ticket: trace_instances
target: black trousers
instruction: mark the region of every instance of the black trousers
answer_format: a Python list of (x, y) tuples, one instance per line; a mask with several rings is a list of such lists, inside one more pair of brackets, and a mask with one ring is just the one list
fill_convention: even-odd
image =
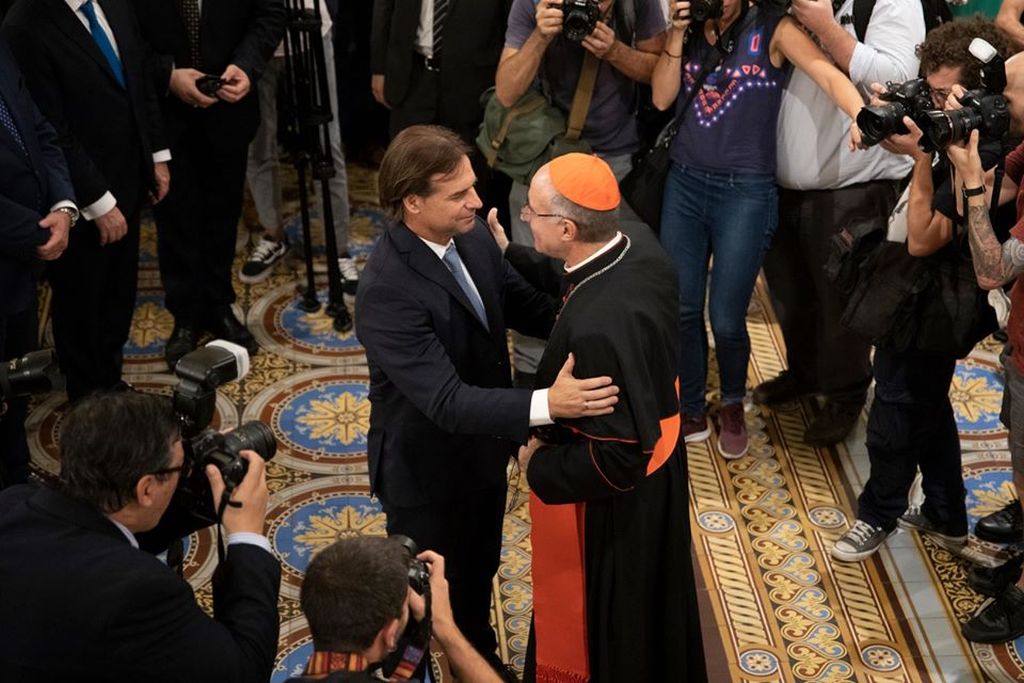
[(232, 271), (238, 223), (241, 213), (247, 156), (247, 147), (226, 150), (213, 145), (200, 134), (186, 136), (172, 149), (170, 193), (154, 209), (158, 232), (158, 250), (161, 278), (166, 294), (165, 305), (179, 323), (203, 324), (204, 319), (230, 306), (236, 300), (232, 282)]
[(458, 500), (413, 507), (395, 507), (382, 500), (382, 504), (387, 517), (387, 530), (389, 535), (401, 534), (412, 538), (421, 550), (432, 550), (444, 556), (452, 609), (456, 623), (471, 644), (492, 663), (498, 663), (496, 635), (489, 622), (491, 602), (492, 582), (499, 565), (504, 511), (507, 486), (502, 486), (468, 492)]
[(85, 221), (74, 228), (66, 252), (49, 266), (49, 278), (53, 291), (53, 305), (52, 316), (56, 350), (62, 371), (66, 375), (68, 396), (73, 401), (94, 391), (110, 389), (121, 380), (123, 349), (130, 332), (137, 286), (140, 216), (137, 208), (134, 213), (125, 215), (129, 230), (121, 240), (105, 246), (100, 245), (98, 229), (93, 221)]
[(799, 378), (832, 400), (862, 405), (871, 379), (868, 341), (842, 328), (839, 323), (845, 305), (825, 275), (823, 268), (828, 258), (832, 236), (855, 220), (875, 218), (886, 221), (898, 198), (898, 181), (873, 181), (835, 190), (798, 191), (782, 189), (779, 196), (780, 220), (774, 240), (765, 258), (764, 269), (773, 305), (781, 326), (787, 351), (788, 368)]
[[(30, 456), (26, 438), (25, 426), (28, 410), (28, 398), (19, 398), (6, 400), (7, 409), (0, 417), (0, 489), (10, 485), (24, 483), (28, 480)], [(6, 315), (0, 315), (0, 363), (17, 358), (37, 348), (37, 311), (34, 304), (25, 310)]]
[(869, 414), (866, 444), (870, 461), (870, 477), (858, 501), (858, 519), (888, 530), (895, 528), (897, 519), (907, 508), (909, 491), (918, 468), (922, 474), (922, 485), (925, 498), (922, 513), (945, 532), (956, 535), (967, 534), (966, 493), (962, 478), (959, 435), (948, 393), (956, 362), (954, 357), (913, 350), (898, 352), (877, 347), (874, 358), (875, 396)]

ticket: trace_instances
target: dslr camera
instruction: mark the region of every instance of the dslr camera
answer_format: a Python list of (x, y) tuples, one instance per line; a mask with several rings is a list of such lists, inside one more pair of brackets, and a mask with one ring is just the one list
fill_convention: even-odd
[(268, 462), (275, 454), (277, 445), (271, 428), (257, 421), (251, 421), (224, 435), (208, 426), (214, 416), (217, 386), (245, 376), (249, 369), (249, 355), (244, 347), (221, 340), (215, 340), (181, 358), (173, 369), (180, 382), (173, 391), (173, 409), (181, 422), (185, 459), (189, 472), (180, 482), (174, 498), (174, 503), (196, 519), (208, 525), (219, 522), (213, 503), (209, 482), (204, 471), (207, 465), (215, 465), (221, 473), (228, 494), (241, 483), (248, 469), (248, 462), (239, 455), (242, 450), (253, 450)]
[(895, 134), (905, 134), (909, 132), (903, 122), (904, 117), (909, 117), (920, 126), (933, 106), (931, 98), (931, 90), (926, 80), (919, 78), (899, 84), (888, 82), (886, 91), (878, 97), (889, 104), (878, 106), (867, 106), (862, 108), (857, 117), (856, 122), (861, 131), (863, 145), (872, 146)]
[[(61, 374), (54, 351), (50, 349), (46, 349), (28, 353), (22, 357), (13, 359), (0, 365), (0, 403), (9, 399), (19, 398), (64, 388), (64, 378)], [(0, 415), (4, 412), (0, 408)]]
[(724, 13), (724, 7), (723, 0), (691, 0), (690, 13), (692, 22), (701, 22), (718, 19), (722, 17)]
[(393, 680), (392, 676), (401, 667), (408, 671), (416, 670), (425, 654), (429, 652), (432, 631), (431, 610), (430, 573), (427, 564), (417, 558), (419, 551), (417, 545), (410, 537), (395, 535), (389, 538), (398, 543), (407, 551), (409, 561), (408, 578), (411, 589), (423, 597), (425, 604), (425, 612), (423, 620), (417, 622), (411, 618), (394, 650), (385, 659), (380, 668), (385, 680)]
[(981, 88), (969, 91), (959, 98), (962, 109), (946, 111), (929, 111), (921, 126), (923, 134), (921, 146), (927, 151), (940, 149), (954, 143), (967, 141), (974, 130), (979, 130), (981, 141), (1002, 141), (1009, 132), (1010, 118), (1007, 102), (1002, 93), (1006, 86), (1005, 62), (993, 46), (981, 38), (975, 38), (971, 43), (969, 50), (973, 56), (981, 62)]
[(578, 43), (592, 33), (601, 17), (601, 11), (599, 5), (599, 0), (563, 0), (563, 34), (567, 40)]

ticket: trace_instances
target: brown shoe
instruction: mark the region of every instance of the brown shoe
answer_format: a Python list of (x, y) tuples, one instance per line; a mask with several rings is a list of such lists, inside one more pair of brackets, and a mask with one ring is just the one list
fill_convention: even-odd
[(821, 411), (812, 421), (805, 431), (803, 440), (806, 445), (817, 448), (829, 446), (843, 441), (849, 434), (859, 419), (863, 406), (858, 404), (841, 403), (827, 400)]
[(755, 404), (771, 406), (792, 402), (817, 392), (816, 388), (799, 378), (791, 370), (784, 370), (777, 377), (763, 382), (753, 389), (751, 397)]

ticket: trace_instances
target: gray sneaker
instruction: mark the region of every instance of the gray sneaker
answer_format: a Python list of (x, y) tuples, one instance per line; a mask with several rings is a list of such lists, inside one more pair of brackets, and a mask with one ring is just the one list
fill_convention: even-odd
[(874, 527), (863, 521), (857, 520), (855, 524), (841, 537), (834, 544), (831, 551), (832, 557), (837, 560), (849, 562), (861, 561), (869, 557), (877, 551), (880, 546), (895, 530), (888, 532), (880, 527)]
[(945, 533), (941, 528), (930, 521), (922, 512), (919, 506), (911, 506), (898, 520), (898, 526), (904, 529), (913, 530), (931, 537), (937, 544), (953, 553), (958, 553), (963, 550), (968, 538), (966, 534), (960, 535), (953, 535)]

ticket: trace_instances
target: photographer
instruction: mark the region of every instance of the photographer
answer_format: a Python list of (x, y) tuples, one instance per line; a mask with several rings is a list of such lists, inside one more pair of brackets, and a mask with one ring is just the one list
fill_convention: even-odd
[[(949, 162), (941, 152), (933, 164), (933, 152), (921, 150), (922, 132), (909, 115), (902, 120), (908, 132), (889, 136), (880, 143), (889, 152), (911, 158), (914, 163), (905, 210), (898, 208), (892, 223), (904, 212), (907, 230), (905, 246), (886, 242), (879, 250), (893, 249), (894, 260), (886, 260), (868, 276), (865, 305), (879, 311), (884, 307), (885, 291), (893, 291), (922, 274), (925, 283), (907, 316), (896, 316), (883, 338), (876, 338), (873, 368), (875, 391), (868, 418), (866, 445), (870, 461), (870, 475), (859, 498), (856, 523), (833, 545), (831, 556), (842, 561), (861, 561), (874, 553), (897, 526), (930, 535), (937, 544), (956, 554), (966, 544), (968, 532), (958, 430), (948, 393), (957, 360), (995, 327), (994, 315), (979, 291), (974, 304), (941, 325), (921, 319), (936, 314), (934, 304), (944, 292), (935, 276), (939, 268), (956, 268), (968, 252)], [(978, 17), (944, 24), (931, 32), (917, 50), (930, 98), (928, 109), (942, 109), (952, 87), (958, 83), (971, 90), (983, 87), (978, 62), (967, 49), (974, 38), (983, 38), (1005, 57), (1011, 53), (1007, 40), (989, 20)], [(922, 475), (924, 505), (907, 509), (908, 495), (919, 467)], [(1002, 142), (994, 139), (983, 148), (986, 169), (994, 167), (1002, 153)], [(1007, 231), (1014, 218), (1003, 211), (996, 215)], [(955, 333), (958, 328), (967, 330), (966, 337)], [(873, 104), (885, 107), (888, 103), (876, 99)], [(967, 343), (956, 349), (961, 338)]]
[[(589, 107), (585, 111), (581, 136), (591, 150), (607, 162), (620, 181), (631, 169), (633, 154), (640, 148), (641, 140), (636, 111), (639, 83), (648, 83), (665, 39), (665, 17), (660, 0), (591, 0), (589, 7), (596, 5), (600, 15), (589, 35), (577, 43), (566, 36), (563, 29), (568, 4), (557, 0), (514, 0), (509, 14), (505, 45), (497, 71), (495, 95), (505, 107), (512, 107), (538, 80), (542, 90), (568, 119), (574, 102), (581, 94), (576, 90), (589, 61), (596, 68)], [(539, 340), (515, 336), (514, 363), (517, 387), (531, 388), (543, 345)], [(533, 239), (529, 226), (519, 215), (519, 210), (527, 201), (527, 185), (514, 181), (509, 197), (512, 242), (532, 247)], [(632, 211), (623, 207), (623, 221), (641, 223)]]
[[(958, 142), (947, 147), (947, 154), (956, 169), (967, 197), (966, 206), (968, 233), (978, 284), (985, 289), (994, 289), (1017, 280), (1011, 292), (1011, 310), (1007, 330), (1009, 341), (1002, 355), (1005, 379), (1002, 419), (1009, 429), (1009, 441), (1015, 486), (1019, 497), (1024, 493), (1024, 291), (1018, 279), (1024, 272), (1024, 194), (1017, 194), (1017, 221), (1006, 241), (1000, 242), (991, 224), (986, 196), (974, 192), (984, 181), (983, 165), (978, 149), (979, 134), (975, 130), (967, 143)], [(1014, 571), (1002, 577), (1011, 584), (999, 588), (996, 599), (961, 628), (964, 637), (973, 642), (998, 643), (1013, 640), (1024, 634), (1024, 579)], [(1018, 140), (1024, 133), (1024, 56), (1018, 54), (1006, 61), (1006, 86), (1003, 92), (1008, 104), (1010, 137)], [(1019, 186), (1024, 176), (1024, 147), (1018, 147), (1006, 159), (1006, 176)], [(964, 90), (956, 86), (949, 102), (954, 106)]]
[[(682, 345), (679, 375), (684, 438), (688, 442), (708, 439), (712, 431), (707, 417), (706, 386), (709, 353), (704, 312), (707, 301), (721, 380), (718, 450), (727, 459), (743, 457), (749, 447), (743, 407), (750, 347), (745, 318), (759, 270), (778, 221), (776, 179), (776, 125), (786, 81), (803, 72), (839, 116), (855, 117), (863, 104), (860, 95), (848, 79), (822, 53), (792, 18), (745, 0), (725, 0), (722, 16), (697, 22), (690, 31), (691, 13), (698, 5), (684, 0), (672, 4), (673, 19), (669, 36), (652, 78), (653, 103), (662, 111), (671, 108), (682, 117), (670, 150), (672, 163), (665, 187), (660, 238), (679, 274)], [(858, 131), (844, 120), (853, 148)], [(711, 255), (716, 266), (710, 274)]]
[[(392, 538), (357, 537), (340, 540), (318, 553), (308, 565), (301, 591), (301, 605), (311, 631), (315, 650), (302, 676), (289, 679), (289, 683), (322, 680), (332, 683), (380, 680), (369, 672), (399, 648), (402, 636), (411, 620), (422, 621), (425, 616), (425, 599), (410, 586), (410, 557), (405, 547)], [(466, 683), (498, 683), (502, 680), (467, 641), (455, 625), (448, 597), (448, 586), (444, 571), (444, 557), (428, 551), (418, 554), (417, 559), (429, 567), (432, 635), (443, 648), (449, 664), (459, 681)]]
[[(190, 474), (191, 462), (185, 455), (177, 421), (166, 399), (135, 392), (120, 392), (87, 396), (66, 415), (62, 431), (60, 484), (56, 490), (17, 485), (0, 493), (0, 628), (0, 670), (6, 683), (41, 681), (253, 682), (269, 680), (277, 645), (280, 566), (262, 533), (268, 497), (263, 460), (252, 451), (242, 451), (250, 466), (223, 517), (229, 549), (213, 580), (213, 619), (196, 602), (191, 587), (155, 557), (137, 548), (136, 534), (157, 526), (180, 482)], [(219, 471), (211, 465), (206, 472), (216, 502), (225, 488)]]

